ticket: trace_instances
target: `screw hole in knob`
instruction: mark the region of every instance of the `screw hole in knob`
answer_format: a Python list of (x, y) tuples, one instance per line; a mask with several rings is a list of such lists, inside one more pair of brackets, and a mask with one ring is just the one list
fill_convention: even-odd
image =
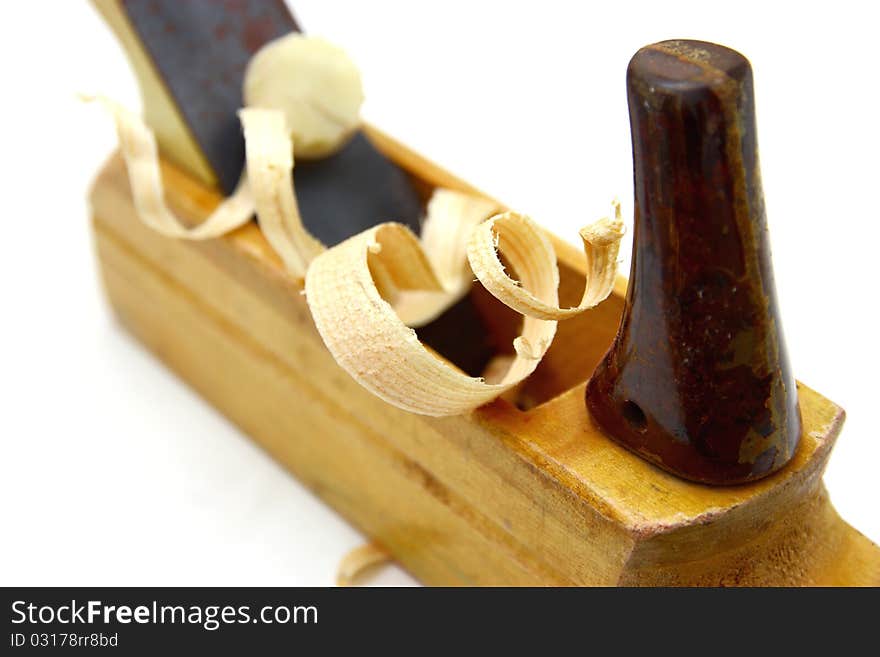
[(622, 415), (632, 428), (640, 432), (644, 432), (647, 427), (647, 419), (645, 413), (638, 404), (630, 400), (623, 402), (622, 411)]
[(585, 399), (592, 418), (607, 436), (675, 475), (704, 484), (729, 485), (755, 480), (781, 468), (794, 455), (801, 429), (797, 392), (787, 357), (775, 291), (759, 165), (752, 70), (745, 56), (721, 45), (689, 40), (672, 40), (645, 46), (633, 56), (626, 72), (633, 156), (634, 228), (629, 288), (616, 337), (587, 384)]

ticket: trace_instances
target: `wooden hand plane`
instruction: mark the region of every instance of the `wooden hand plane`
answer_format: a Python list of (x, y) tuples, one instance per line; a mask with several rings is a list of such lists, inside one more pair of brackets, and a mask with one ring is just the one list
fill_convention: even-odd
[[(363, 389), (336, 365), (317, 334), (298, 282), (289, 277), (254, 222), (216, 240), (193, 242), (163, 237), (138, 220), (122, 159), (117, 153), (100, 171), (89, 196), (104, 288), (121, 324), (315, 493), (390, 552), (400, 564), (427, 585), (880, 585), (880, 549), (837, 516), (822, 483), (822, 474), (845, 417), (842, 408), (793, 379), (790, 393), (797, 402), (797, 439), (785, 459), (749, 483), (712, 485), (687, 480), (641, 457), (584, 403), (587, 382), (615, 343), (627, 304), (627, 282), (621, 279), (611, 297), (594, 310), (560, 323), (555, 341), (538, 368), (513, 397), (499, 399), (464, 416), (431, 419), (394, 408)], [(147, 103), (147, 116), (161, 143), (168, 204), (183, 218), (196, 224), (208, 215), (235, 181), (242, 162), (225, 163), (205, 135), (217, 126), (197, 111), (204, 100), (178, 68), (186, 46), (218, 48), (220, 33), (253, 49), (296, 24), (279, 2), (248, 2), (249, 17), (223, 15), (187, 24), (185, 11), (214, 9), (214, 3), (126, 2), (98, 2), (135, 64)], [(415, 203), (388, 196), (387, 188), (357, 184), (364, 167), (317, 168), (323, 197), (337, 190), (344, 202), (365, 208), (390, 207), (417, 226), (409, 208), (422, 205), (435, 187), (481, 193), (374, 128), (365, 125), (355, 147), (396, 180), (399, 173)], [(459, 320), (449, 342), (471, 339), (507, 346), (516, 329), (514, 315), (477, 285), (467, 300), (471, 320)], [(561, 302), (577, 302), (585, 274), (584, 255), (551, 235), (559, 259)], [(213, 60), (229, 77), (224, 110), (235, 114), (242, 64)], [(323, 201), (303, 206), (305, 222), (320, 225)], [(632, 411), (629, 424), (654, 421), (650, 404), (640, 401), (641, 416)], [(187, 35), (185, 26), (211, 24), (214, 34)], [(377, 223), (388, 218), (365, 209), (361, 221)], [(298, 195), (314, 184), (297, 178)]]

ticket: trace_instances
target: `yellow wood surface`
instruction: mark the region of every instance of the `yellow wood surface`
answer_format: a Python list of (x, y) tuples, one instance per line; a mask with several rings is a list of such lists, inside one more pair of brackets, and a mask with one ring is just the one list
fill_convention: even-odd
[[(393, 554), (414, 575), (427, 584), (596, 585), (835, 585), (880, 584), (880, 550), (836, 516), (820, 480), (844, 417), (841, 409), (806, 386), (798, 385), (805, 433), (792, 464), (768, 479), (739, 487), (708, 487), (674, 478), (617, 446), (594, 427), (583, 404), (584, 382), (614, 337), (621, 310), (624, 284), (598, 309), (563, 323), (545, 360), (521, 392), (523, 410), (503, 398), (460, 418), (424, 418), (391, 407), (361, 388), (337, 366), (317, 335), (297, 281), (290, 278), (253, 223), (226, 237), (199, 243), (171, 240), (154, 233), (136, 219), (120, 157), (114, 156), (101, 173), (91, 193), (97, 248), (106, 290), (120, 321), (168, 365), (331, 505)], [(371, 127), (367, 133), (382, 150), (412, 173), (426, 192), (436, 185), (476, 191)], [(219, 200), (212, 192), (166, 164), (164, 174), (171, 206), (191, 221), (203, 219)], [(554, 237), (560, 260), (563, 299), (577, 297), (583, 284), (583, 255)], [(504, 335), (511, 319), (477, 292), (474, 298), (487, 314), (498, 313), (497, 330)]]

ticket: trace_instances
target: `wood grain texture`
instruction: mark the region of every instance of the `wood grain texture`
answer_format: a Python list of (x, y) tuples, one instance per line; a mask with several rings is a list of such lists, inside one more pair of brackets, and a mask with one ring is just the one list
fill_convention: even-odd
[[(880, 584), (880, 550), (835, 515), (820, 479), (844, 418), (843, 410), (806, 386), (798, 386), (805, 428), (799, 451), (789, 466), (764, 481), (737, 487), (708, 487), (675, 478), (627, 452), (602, 435), (589, 418), (583, 402), (584, 383), (614, 337), (620, 316), (624, 284), (598, 309), (561, 324), (557, 340), (522, 393), (521, 406), (502, 398), (464, 417), (424, 418), (391, 407), (362, 389), (335, 364), (315, 330), (299, 284), (289, 277), (253, 223), (222, 239), (199, 243), (166, 239), (140, 224), (134, 213), (121, 160), (115, 155), (101, 172), (91, 192), (97, 249), (106, 291), (121, 323), (168, 365), (328, 503), (392, 553), (406, 569), (426, 584), (510, 585), (841, 585)], [(368, 132), (376, 145), (429, 189), (436, 185), (471, 191), (475, 190), (372, 128)], [(169, 165), (163, 167), (171, 206), (194, 222), (200, 220), (218, 203), (217, 195)], [(583, 284), (583, 255), (556, 238), (564, 294), (576, 296)]]

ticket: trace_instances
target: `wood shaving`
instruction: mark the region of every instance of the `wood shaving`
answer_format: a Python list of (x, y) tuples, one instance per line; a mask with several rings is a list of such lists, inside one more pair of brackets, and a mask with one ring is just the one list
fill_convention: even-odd
[[(339, 365), (364, 387), (392, 405), (415, 413), (438, 416), (462, 414), (488, 402), (516, 386), (534, 371), (555, 337), (557, 322), (593, 307), (611, 294), (616, 273), (616, 261), (623, 229), (618, 204), (614, 219), (603, 219), (581, 230), (587, 262), (587, 276), (582, 302), (574, 308), (558, 308), (559, 275), (554, 248), (544, 231), (527, 216), (508, 211), (485, 219), (499, 208), (484, 198), (438, 188), (430, 202), (421, 242), (405, 225), (383, 222), (327, 250), (307, 231), (300, 216), (291, 175), (294, 165), (290, 132), (281, 111), (251, 108), (240, 111), (246, 142), (246, 170), (236, 191), (200, 225), (189, 229), (165, 207), (155, 136), (139, 117), (107, 99), (98, 99), (113, 114), (137, 212), (143, 222), (166, 236), (185, 239), (208, 239), (222, 235), (247, 222), (256, 208), (260, 226), (270, 245), (277, 251), (291, 275), (305, 279), (306, 298), (320, 336)], [(412, 327), (430, 322), (467, 293), (474, 276), (499, 300), (524, 315), (521, 335), (513, 341), (515, 354), (504, 376), (496, 373), (491, 383), (465, 374), (423, 346)], [(517, 281), (506, 274), (499, 251), (517, 274)]]
[(305, 275), (306, 269), (312, 258), (325, 250), (324, 246), (307, 231), (302, 221), (294, 191), (292, 174), (294, 162), (291, 138), (284, 114), (279, 111), (251, 108), (239, 111), (245, 137), (246, 165), (247, 174), (250, 180), (260, 227), (268, 242), (279, 255), (290, 273), (301, 280)]
[[(563, 320), (594, 307), (609, 295), (614, 285), (619, 248), (624, 229), (620, 214), (620, 203), (614, 202), (614, 219), (604, 218), (580, 230), (587, 261), (587, 276), (582, 299), (578, 306), (564, 309), (558, 307), (557, 289), (559, 284), (559, 276), (554, 249), (545, 232), (527, 217), (513, 212), (500, 214), (479, 225), (474, 231), (467, 248), (467, 256), (473, 271), (483, 286), (506, 305), (525, 316), (548, 320)], [(522, 285), (507, 274), (498, 254), (499, 250), (503, 252), (508, 262), (521, 279), (532, 281), (533, 287)]]
[(426, 218), (422, 226), (420, 243), (443, 289), (439, 292), (415, 290), (397, 291), (386, 289), (382, 290), (385, 299), (392, 298), (395, 311), (406, 325), (417, 328), (431, 322), (466, 295), (474, 282), (474, 275), (467, 263), (466, 246), (470, 235), (476, 226), (501, 209), (495, 202), (479, 197), (447, 189), (436, 189), (428, 204)]
[(122, 154), (126, 165), (134, 204), (141, 221), (163, 235), (179, 239), (198, 240), (212, 239), (225, 234), (247, 223), (254, 214), (254, 202), (246, 176), (242, 176), (233, 194), (222, 202), (203, 222), (194, 227), (188, 227), (169, 210), (164, 201), (164, 188), (162, 184), (157, 144), (153, 131), (146, 126), (141, 118), (117, 103), (104, 97), (83, 96), (83, 100), (101, 103), (113, 117)]
[(340, 587), (347, 587), (356, 586), (358, 582), (366, 572), (380, 565), (391, 562), (393, 558), (386, 550), (377, 544), (370, 542), (352, 550), (345, 555), (338, 566), (336, 578), (336, 585)]

